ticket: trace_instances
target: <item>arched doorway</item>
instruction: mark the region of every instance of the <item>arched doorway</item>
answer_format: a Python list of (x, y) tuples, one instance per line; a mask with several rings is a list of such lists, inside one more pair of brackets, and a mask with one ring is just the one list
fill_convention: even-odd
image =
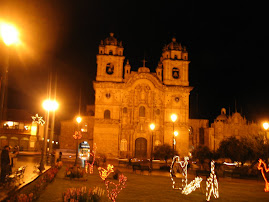
[(11, 146), (13, 148), (18, 145), (19, 145), (18, 142), (18, 138), (16, 137), (11, 137), (9, 142), (9, 146)]
[(20, 144), (19, 146), (21, 151), (26, 150), (28, 150), (29, 140), (29, 138), (25, 137), (23, 137), (22, 139), (21, 137)]
[(137, 138), (135, 141), (135, 157), (138, 158), (147, 158), (147, 140), (144, 138)]

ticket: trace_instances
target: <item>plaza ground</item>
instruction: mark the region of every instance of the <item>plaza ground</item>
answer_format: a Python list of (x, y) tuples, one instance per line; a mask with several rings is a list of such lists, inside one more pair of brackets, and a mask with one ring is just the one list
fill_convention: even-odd
[[(169, 176), (169, 172), (159, 171), (161, 170), (154, 170), (150, 175), (147, 170), (142, 173), (139, 171), (133, 172), (131, 168), (127, 168), (126, 165), (121, 165), (114, 163), (114, 164), (127, 178), (126, 187), (119, 194), (116, 201), (193, 201), (205, 201), (205, 183), (206, 177), (203, 176), (203, 180), (201, 184), (201, 188), (186, 196), (181, 194), (179, 190), (172, 190), (172, 182)], [(219, 190), (220, 198), (216, 199), (212, 196), (211, 201), (269, 201), (269, 193), (264, 193), (265, 182), (260, 176), (259, 179), (242, 179), (227, 177), (219, 177)], [(104, 201), (111, 201), (107, 198), (107, 194), (105, 184), (100, 177), (97, 168), (94, 166), (94, 174), (86, 174), (85, 177), (86, 181), (81, 181), (71, 180), (65, 177), (66, 165), (74, 163), (72, 162), (64, 162), (64, 166), (60, 170), (53, 182), (49, 184), (39, 197), (38, 201), (42, 202), (49, 201), (62, 201), (62, 193), (68, 188), (85, 186), (88, 188), (92, 188), (98, 186), (105, 190), (105, 196), (103, 197)], [(38, 164), (40, 160), (40, 156), (23, 156), (18, 162), (17, 167), (26, 164), (27, 166), (25, 173), (25, 177), (23, 186), (38, 176), (38, 173), (34, 172), (34, 165)], [(188, 172), (188, 183), (195, 178), (191, 171)], [(116, 183), (117, 181), (112, 179), (112, 173), (107, 179)], [(3, 195), (5, 190), (1, 189), (0, 192)], [(105, 167), (103, 164), (99, 166)]]
[[(141, 175), (138, 170), (137, 174), (133, 173), (130, 169), (119, 168), (127, 178), (126, 188), (121, 191), (117, 197), (116, 201), (185, 201), (205, 201), (205, 183), (206, 177), (204, 177), (200, 188), (188, 195), (182, 195), (179, 190), (172, 190), (172, 183), (168, 173), (164, 173), (163, 175), (153, 175), (155, 174), (149, 175), (146, 171)], [(236, 179), (227, 177), (229, 178), (219, 178), (219, 189), (220, 199), (214, 199), (213, 195), (211, 201), (269, 201), (269, 193), (265, 193), (264, 190), (265, 184), (263, 180), (256, 180)], [(62, 194), (67, 188), (87, 186), (87, 188), (92, 188), (98, 186), (105, 190), (105, 201), (109, 201), (106, 196), (107, 194), (104, 182), (102, 181), (96, 168), (94, 170), (94, 174), (88, 174), (86, 177), (87, 181), (79, 181), (67, 179), (65, 177), (65, 166), (59, 172), (53, 183), (49, 184), (38, 200), (39, 202), (52, 201), (62, 201)], [(195, 176), (193, 175), (188, 175), (189, 183)], [(107, 180), (113, 181), (116, 183), (117, 181), (112, 179), (112, 173)]]

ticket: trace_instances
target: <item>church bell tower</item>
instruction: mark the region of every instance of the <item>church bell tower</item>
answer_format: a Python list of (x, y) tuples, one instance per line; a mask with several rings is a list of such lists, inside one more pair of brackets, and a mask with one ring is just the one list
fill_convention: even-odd
[(166, 85), (185, 86), (189, 86), (188, 73), (189, 65), (190, 61), (188, 61), (188, 53), (186, 50), (186, 48), (181, 46), (181, 44), (176, 42), (176, 38), (173, 38), (171, 43), (167, 45), (163, 48), (163, 51), (162, 56), (160, 61), (163, 65), (163, 83)]
[(102, 40), (99, 46), (99, 52), (97, 55), (97, 72), (96, 81), (104, 81), (119, 82), (123, 82), (123, 63), (125, 58), (123, 55), (123, 51), (124, 49), (122, 45), (122, 42), (117, 41), (117, 39), (115, 38), (113, 33), (110, 33), (110, 36), (105, 39), (104, 41)]

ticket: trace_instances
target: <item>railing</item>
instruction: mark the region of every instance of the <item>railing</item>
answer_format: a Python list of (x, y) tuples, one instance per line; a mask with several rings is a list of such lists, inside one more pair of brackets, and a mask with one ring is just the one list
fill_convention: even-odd
[(14, 129), (0, 128), (0, 134), (31, 134), (31, 130), (19, 129)]

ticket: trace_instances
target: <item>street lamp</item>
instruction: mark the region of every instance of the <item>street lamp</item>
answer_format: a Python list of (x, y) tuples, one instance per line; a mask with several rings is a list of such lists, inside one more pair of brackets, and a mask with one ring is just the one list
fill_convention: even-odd
[(0, 123), (3, 119), (5, 109), (4, 111), (4, 109), (6, 106), (7, 94), (8, 78), (9, 60), (9, 46), (19, 44), (19, 32), (16, 28), (16, 27), (8, 23), (0, 22), (0, 31), (1, 37), (3, 41), (7, 47), (7, 55), (4, 70), (4, 74), (2, 84), (1, 96), (0, 111)]
[(77, 131), (76, 130), (74, 136), (73, 134), (74, 139), (76, 139), (77, 140), (76, 145), (76, 157), (75, 161), (74, 166), (77, 164), (78, 152), (78, 140), (81, 139), (82, 135), (81, 136), (81, 131), (79, 129), (79, 123), (81, 123), (82, 119), (79, 115), (76, 119), (76, 120), (78, 124)]
[(174, 131), (174, 140), (175, 150), (176, 152), (176, 141), (175, 137), (177, 137), (179, 133), (177, 132), (179, 131)]
[(175, 147), (174, 149), (175, 143), (175, 138), (174, 131), (175, 133), (174, 128), (174, 124), (177, 119), (177, 115), (176, 114), (172, 114), (171, 117), (171, 119), (173, 123), (173, 156), (174, 158), (174, 153)]
[[(46, 111), (47, 112), (45, 118), (45, 125), (46, 123), (44, 134), (43, 147), (41, 155), (41, 158), (39, 170), (42, 172), (45, 169), (44, 164), (44, 156), (47, 156), (47, 139), (48, 135), (49, 121), (49, 112), (52, 111), (56, 111), (58, 109), (59, 105), (57, 101), (53, 100), (45, 100), (42, 105), (43, 107)], [(50, 138), (50, 141), (52, 141), (52, 138)]]
[(263, 125), (264, 130), (265, 128), (265, 136), (264, 141), (266, 141), (266, 163), (268, 166), (268, 144), (267, 131), (269, 127), (269, 123), (268, 122), (264, 122)]
[(152, 136), (151, 147), (151, 151), (150, 164), (152, 170), (152, 162), (153, 148), (153, 132), (155, 128), (155, 124), (153, 123), (151, 123), (150, 126), (151, 132), (152, 130)]

